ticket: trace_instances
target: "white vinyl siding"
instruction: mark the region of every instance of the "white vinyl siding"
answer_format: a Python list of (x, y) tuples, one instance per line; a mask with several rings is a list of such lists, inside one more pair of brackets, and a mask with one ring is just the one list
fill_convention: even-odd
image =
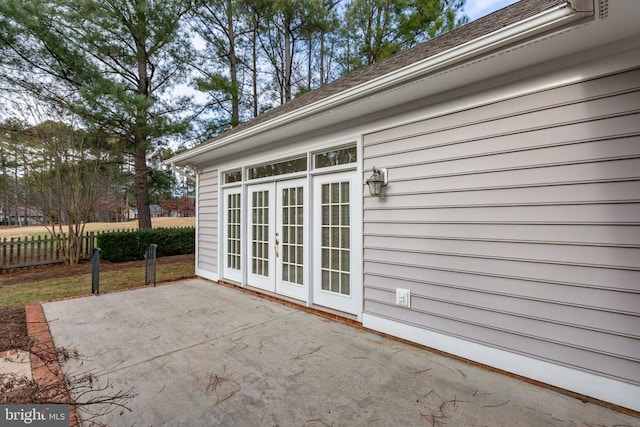
[(218, 274), (218, 173), (215, 169), (214, 171), (203, 172), (199, 174), (198, 197), (198, 232), (197, 239), (198, 251), (197, 268), (212, 274)]
[[(640, 386), (640, 70), (631, 71), (556, 88), (365, 135), (363, 151), (365, 180), (374, 166), (388, 168), (389, 182), (384, 198), (371, 197), (364, 191), (364, 312), (369, 314)], [(411, 289), (411, 309), (395, 306), (395, 288)]]

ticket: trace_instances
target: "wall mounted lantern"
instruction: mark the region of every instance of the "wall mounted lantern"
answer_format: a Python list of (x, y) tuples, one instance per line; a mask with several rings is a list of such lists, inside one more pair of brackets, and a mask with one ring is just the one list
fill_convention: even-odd
[(380, 196), (383, 187), (387, 185), (387, 168), (381, 168), (379, 169), (374, 166), (372, 176), (368, 178), (366, 182), (368, 185), (371, 196)]

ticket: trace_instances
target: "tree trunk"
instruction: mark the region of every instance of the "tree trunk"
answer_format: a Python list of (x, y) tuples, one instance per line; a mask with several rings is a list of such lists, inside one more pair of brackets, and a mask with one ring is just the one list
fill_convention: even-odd
[(152, 229), (148, 194), (147, 177), (149, 172), (146, 161), (146, 150), (144, 145), (138, 141), (135, 148), (134, 160), (135, 170), (136, 203), (138, 214), (138, 225), (139, 229)]
[(229, 52), (230, 74), (232, 88), (231, 101), (232, 106), (231, 123), (232, 127), (236, 126), (240, 123), (239, 110), (239, 88), (237, 76), (237, 60), (235, 50), (235, 37), (233, 15), (233, 6), (231, 0), (227, 0), (227, 16), (229, 47)]
[(320, 37), (320, 41), (319, 64), (319, 85), (322, 86), (325, 84), (324, 72), (324, 65), (325, 45), (324, 47), (325, 33), (321, 31)]
[[(134, 139), (134, 162), (135, 176), (136, 202), (138, 214), (138, 229), (152, 229), (149, 202), (147, 177), (149, 174), (149, 169), (146, 162), (147, 138), (146, 130), (148, 126), (147, 117), (148, 111), (146, 106), (138, 107), (136, 122), (136, 133)], [(147, 66), (146, 37), (145, 31), (141, 31), (137, 34), (136, 43), (138, 70), (138, 93), (146, 98), (150, 98), (151, 84)], [(138, 11), (138, 23), (146, 29), (146, 18), (144, 13), (146, 0), (137, 0)]]
[(258, 104), (259, 100), (258, 89), (258, 82), (257, 59), (257, 40), (258, 32), (257, 23), (255, 22), (252, 34), (252, 86), (253, 108), (253, 117), (257, 117), (259, 112)]
[(289, 102), (292, 98), (291, 78), (292, 68), (292, 57), (291, 53), (292, 49), (292, 43), (290, 29), (290, 24), (287, 20), (287, 24), (284, 29), (284, 53), (285, 55), (283, 75), (284, 102)]
[(313, 50), (312, 45), (313, 37), (311, 31), (309, 33), (307, 56), (307, 90), (311, 90), (312, 82), (312, 58)]

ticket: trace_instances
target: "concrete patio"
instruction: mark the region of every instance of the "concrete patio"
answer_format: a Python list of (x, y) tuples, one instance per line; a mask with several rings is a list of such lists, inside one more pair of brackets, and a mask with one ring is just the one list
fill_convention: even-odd
[[(640, 426), (640, 419), (496, 373), (272, 301), (202, 280), (197, 279), (163, 286), (43, 304), (55, 345), (79, 350), (84, 360), (63, 365), (65, 373), (91, 372), (99, 376), (102, 385), (110, 384), (109, 392), (131, 389), (138, 395), (126, 404), (132, 411), (118, 409), (96, 420), (111, 426), (308, 426), (333, 425), (405, 426)], [(80, 418), (89, 416), (81, 410)]]

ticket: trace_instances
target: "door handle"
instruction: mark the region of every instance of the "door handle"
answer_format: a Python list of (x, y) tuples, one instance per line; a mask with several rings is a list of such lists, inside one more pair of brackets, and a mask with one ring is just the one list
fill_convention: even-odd
[(274, 241), (275, 249), (275, 255), (277, 259), (279, 256), (279, 249), (279, 234), (277, 231), (275, 234), (275, 243)]

